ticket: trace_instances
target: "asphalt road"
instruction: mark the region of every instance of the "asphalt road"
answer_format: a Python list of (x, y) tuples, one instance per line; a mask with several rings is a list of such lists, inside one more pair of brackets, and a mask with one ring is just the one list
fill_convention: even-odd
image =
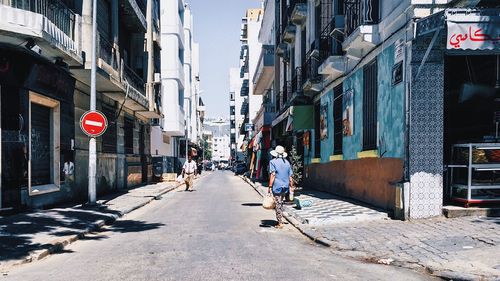
[(260, 205), (261, 199), (252, 188), (229, 172), (217, 171), (203, 178), (195, 184), (195, 192), (186, 192), (179, 190), (169, 193), (162, 198), (128, 215), (102, 231), (69, 246), (65, 252), (48, 257), (41, 261), (17, 267), (1, 280), (207, 280), (412, 280), (429, 280), (427, 276), (407, 270), (389, 266), (364, 263), (336, 256), (329, 249), (312, 243), (289, 225), (280, 230), (268, 226), (274, 221), (274, 212), (263, 209)]

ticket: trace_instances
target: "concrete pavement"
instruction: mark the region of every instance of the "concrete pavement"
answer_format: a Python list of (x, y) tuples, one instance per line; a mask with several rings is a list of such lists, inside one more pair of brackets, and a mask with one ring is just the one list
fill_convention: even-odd
[(261, 207), (261, 198), (239, 178), (228, 172), (219, 171), (208, 175), (195, 184), (195, 192), (178, 191), (165, 194), (161, 200), (155, 201), (119, 219), (113, 224), (67, 247), (64, 252), (39, 261), (14, 268), (2, 280), (277, 280), (387, 280), (389, 275), (392, 280), (430, 280), (429, 276), (409, 270), (357, 261), (332, 255), (330, 248), (319, 246), (305, 238), (291, 225), (279, 230), (272, 227), (275, 222), (273, 211), (265, 210)]
[(180, 183), (159, 183), (126, 190), (122, 192), (102, 197), (98, 201), (98, 207), (87, 207), (80, 205), (73, 205), (45, 210), (23, 213), (4, 217), (0, 217), (0, 273), (7, 272), (13, 266), (38, 260), (43, 258), (52, 253), (63, 251), (67, 245), (83, 237), (88, 233), (105, 225), (113, 223), (116, 219), (137, 209), (149, 203), (157, 197), (178, 187)]
[[(313, 206), (298, 210), (286, 205), (286, 217), (307, 236), (338, 251), (340, 255), (381, 263), (390, 264), (413, 269), (424, 269), (436, 275), (447, 279), (460, 280), (500, 280), (500, 218), (474, 217), (466, 217), (447, 219), (443, 217), (431, 219), (412, 221), (391, 220), (376, 210), (369, 211), (366, 206), (353, 207), (356, 203), (345, 200), (340, 204), (341, 199), (321, 192), (308, 191), (306, 195), (298, 196), (302, 200), (313, 200)], [(258, 183), (252, 183), (248, 179), (244, 179), (256, 189), (260, 194), (264, 194), (267, 188)], [(338, 218), (327, 217), (323, 219), (325, 206), (330, 206), (325, 209)]]

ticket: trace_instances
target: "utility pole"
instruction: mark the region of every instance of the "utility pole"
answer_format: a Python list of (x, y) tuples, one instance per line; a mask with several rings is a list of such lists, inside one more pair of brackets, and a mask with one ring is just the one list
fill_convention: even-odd
[(154, 59), (153, 36), (153, 0), (147, 0), (146, 17), (147, 26), (146, 39), (146, 48), (148, 65), (147, 68), (147, 82), (146, 86), (147, 90), (147, 95), (149, 103), (149, 111), (154, 111)]
[[(186, 108), (188, 109), (185, 115), (185, 153), (186, 161), (188, 158), (188, 121), (188, 119), (190, 123), (191, 117), (191, 104), (188, 105), (190, 106)], [(191, 101), (191, 97), (184, 97), (184, 100), (189, 100), (190, 103)], [(189, 118), (188, 116), (189, 113)]]
[[(91, 82), (90, 105), (90, 111), (96, 111), (96, 43), (97, 25), (96, 21), (97, 15), (97, 0), (93, 0), (92, 13), (92, 41), (91, 64)], [(90, 137), (89, 144), (89, 152), (88, 181), (88, 185), (89, 205), (96, 205), (96, 137)]]

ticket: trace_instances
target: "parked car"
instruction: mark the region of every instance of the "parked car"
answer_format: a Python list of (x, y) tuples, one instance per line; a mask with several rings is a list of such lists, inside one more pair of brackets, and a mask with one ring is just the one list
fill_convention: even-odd
[(234, 169), (235, 175), (242, 175), (248, 170), (246, 164), (244, 163), (238, 163), (235, 167)]

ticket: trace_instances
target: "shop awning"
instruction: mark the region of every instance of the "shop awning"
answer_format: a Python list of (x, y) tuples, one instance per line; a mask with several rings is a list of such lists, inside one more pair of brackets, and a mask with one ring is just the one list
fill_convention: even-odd
[(286, 118), (288, 118), (288, 117), (290, 113), (290, 107), (285, 110), (285, 111), (272, 121), (272, 127), (273, 127), (277, 125), (281, 122)]
[(300, 130), (304, 130), (313, 129), (314, 127), (313, 116), (314, 118), (314, 109), (312, 105), (301, 105), (299, 106), (295, 106), (291, 107), (291, 115), (293, 119), (293, 130), (297, 131)]

